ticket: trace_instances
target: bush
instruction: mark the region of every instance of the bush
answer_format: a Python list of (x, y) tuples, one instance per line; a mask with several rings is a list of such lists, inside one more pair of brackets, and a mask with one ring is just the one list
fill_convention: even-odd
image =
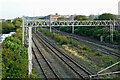
[[(98, 40), (100, 40), (100, 36), (103, 36), (104, 40), (106, 43), (110, 43), (110, 31), (109, 27), (96, 27), (92, 26), (94, 27), (90, 26), (91, 27), (87, 26), (78, 26), (80, 27), (75, 27), (75, 32), (74, 30), (75, 34), (76, 34), (84, 36), (86, 36), (94, 38)], [(112, 43), (120, 44), (120, 32), (117, 30), (116, 30), (113, 32), (114, 36), (114, 41), (113, 39), (114, 42)], [(59, 30), (71, 33), (72, 28), (70, 27), (60, 27)]]
[(2, 33), (5, 34), (11, 32), (13, 29), (14, 31), (15, 26), (10, 22), (6, 21), (3, 21), (2, 24)]
[(3, 75), (2, 73), (3, 78), (27, 78), (28, 74), (27, 76), (28, 70), (28, 63), (27, 52), (26, 48), (22, 45), (22, 41), (19, 39), (22, 39), (18, 37), (19, 35), (19, 33), (15, 33), (17, 34), (12, 35), (14, 36), (8, 37), (3, 41), (2, 48), (3, 48), (2, 51), (2, 67)]
[(56, 33), (52, 33), (47, 30), (45, 30), (41, 28), (39, 31), (40, 31), (46, 35), (46, 36), (50, 37), (60, 44), (62, 45), (65, 44), (73, 44), (73, 40), (66, 37), (67, 36), (63, 36), (61, 35)]

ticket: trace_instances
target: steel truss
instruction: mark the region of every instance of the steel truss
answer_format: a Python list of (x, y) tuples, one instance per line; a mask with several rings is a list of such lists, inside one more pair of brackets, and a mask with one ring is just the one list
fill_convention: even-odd
[(56, 21), (46, 20), (26, 20), (25, 23), (28, 27), (29, 26), (35, 27), (33, 26), (38, 27), (42, 27), (42, 26), (46, 27), (44, 26), (49, 27), (50, 25), (53, 26), (73, 26), (71, 25), (78, 26), (112, 26), (110, 25), (116, 26), (120, 26), (120, 21), (118, 20), (84, 20), (80, 21), (74, 20), (60, 20), (62, 21), (58, 20)]

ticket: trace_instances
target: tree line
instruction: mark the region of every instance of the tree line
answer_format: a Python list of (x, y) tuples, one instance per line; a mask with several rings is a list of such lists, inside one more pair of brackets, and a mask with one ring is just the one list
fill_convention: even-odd
[[(83, 26), (79, 27), (75, 27), (75, 32), (74, 30), (75, 34), (76, 34), (84, 36), (87, 36), (100, 40), (100, 36), (103, 36), (105, 42), (108, 43), (110, 42), (110, 28), (105, 26), (104, 27), (100, 27), (94, 26), (95, 27), (90, 26), (86, 27), (88, 26), (84, 27), (86, 26), (81, 27)], [(74, 17), (74, 20), (118, 20), (118, 17), (116, 15), (109, 13), (104, 13), (100, 15), (99, 15), (96, 19), (93, 15), (89, 16), (89, 18), (84, 15), (78, 15)], [(112, 43), (116, 44), (120, 44), (120, 29), (119, 28), (115, 30), (114, 30), (113, 34), (114, 32), (114, 36), (113, 39), (114, 37), (114, 42)], [(60, 28), (56, 28), (62, 31), (63, 31), (71, 33), (72, 31), (72, 27), (58, 27)]]
[[(74, 16), (74, 20), (117, 20), (119, 18), (114, 14), (108, 13), (104, 13), (100, 15), (97, 16), (99, 17), (95, 17), (95, 15), (91, 15), (88, 17), (84, 15), (76, 15)], [(58, 20), (66, 20), (66, 18), (64, 17), (59, 17)]]
[(13, 21), (11, 20), (2, 21), (1, 24), (2, 22), (2, 34), (6, 34), (10, 32), (15, 30), (20, 27), (22, 23), (22, 19), (20, 18), (15, 18)]

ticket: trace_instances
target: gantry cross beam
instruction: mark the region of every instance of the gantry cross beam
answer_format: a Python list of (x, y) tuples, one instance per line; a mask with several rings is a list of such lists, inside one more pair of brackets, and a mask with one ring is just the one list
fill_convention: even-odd
[(120, 26), (120, 21), (118, 20), (84, 20), (80, 21), (74, 20), (59, 20), (55, 21), (47, 20), (26, 20), (25, 23), (28, 27), (29, 26), (35, 27), (33, 26), (38, 27), (42, 27), (42, 26), (46, 27), (44, 26), (49, 27), (50, 25), (53, 26), (73, 26), (71, 25), (78, 26), (112, 26), (110, 25), (116, 26)]

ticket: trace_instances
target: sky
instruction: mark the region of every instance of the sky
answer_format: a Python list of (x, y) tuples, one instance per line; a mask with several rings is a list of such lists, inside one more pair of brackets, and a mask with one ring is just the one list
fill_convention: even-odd
[(10, 19), (18, 17), (27, 16), (45, 16), (50, 14), (54, 14), (57, 13), (61, 15), (75, 15), (73, 14), (80, 15), (85, 15), (87, 16), (91, 14), (98, 15), (99, 13), (99, 15), (103, 13), (107, 13), (118, 14), (118, 1), (120, 1), (120, 0), (0, 0), (0, 19)]

